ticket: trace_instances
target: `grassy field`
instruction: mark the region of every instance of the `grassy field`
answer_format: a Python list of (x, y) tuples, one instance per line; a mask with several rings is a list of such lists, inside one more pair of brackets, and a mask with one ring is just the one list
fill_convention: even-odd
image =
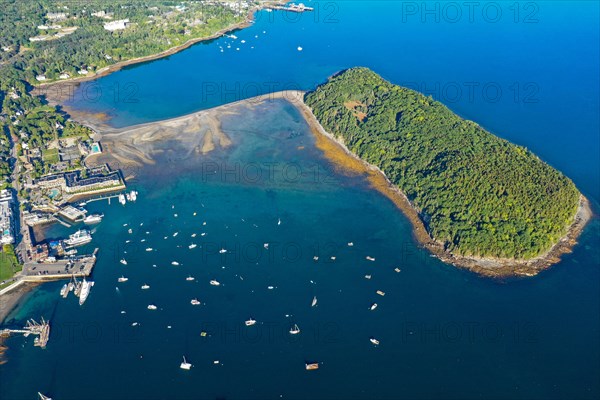
[(21, 265), (19, 265), (12, 246), (10, 245), (5, 245), (2, 252), (0, 254), (0, 282), (10, 278), (17, 272), (21, 270)]
[(42, 157), (44, 162), (52, 164), (56, 163), (60, 161), (58, 151), (58, 149), (47, 149), (43, 151)]

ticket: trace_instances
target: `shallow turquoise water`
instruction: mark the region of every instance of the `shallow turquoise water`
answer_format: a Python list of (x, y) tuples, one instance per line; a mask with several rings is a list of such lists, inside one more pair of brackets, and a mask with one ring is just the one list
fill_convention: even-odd
[[(46, 351), (32, 347), (32, 338), (10, 338), (7, 364), (0, 366), (0, 398), (33, 398), (38, 390), (58, 398), (394, 398), (597, 398), (600, 393), (600, 285), (599, 220), (590, 223), (574, 252), (536, 278), (497, 283), (438, 262), (414, 244), (409, 223), (386, 198), (369, 189), (363, 178), (338, 174), (314, 147), (313, 139), (295, 109), (281, 100), (229, 116), (223, 125), (235, 144), (230, 149), (182, 161), (179, 152), (167, 149), (156, 166), (139, 170), (131, 186), (141, 192), (139, 202), (125, 206), (94, 203), (89, 208), (107, 216), (96, 229), (92, 244), (101, 246), (92, 292), (84, 307), (58, 297), (60, 282), (41, 286), (8, 322), (19, 327), (29, 316), (52, 318), (52, 338)], [(84, 110), (113, 112), (112, 124), (120, 126), (179, 115), (257, 93), (251, 89), (274, 82), (308, 89), (339, 69), (355, 65), (368, 65), (395, 83), (436, 85), (498, 82), (507, 94), (511, 84), (533, 82), (538, 86), (537, 102), (516, 101), (506, 94), (497, 102), (462, 95), (456, 102), (445, 102), (454, 110), (513, 141), (525, 145), (570, 176), (595, 205), (598, 200), (598, 39), (597, 4), (540, 3), (537, 24), (496, 23), (423, 23), (418, 19), (402, 23), (402, 3), (338, 2), (335, 23), (315, 23), (314, 17), (296, 22), (261, 17), (254, 26), (235, 34), (256, 48), (219, 52), (223, 39), (200, 45), (166, 59), (129, 68), (97, 81), (107, 92), (117, 84), (137, 83), (136, 103), (103, 96), (95, 103), (78, 97), (72, 105)], [(178, 369), (183, 354), (195, 365), (189, 373)], [(63, 237), (68, 231), (58, 225), (47, 232), (48, 237)], [(322, 361), (319, 371), (304, 371), (305, 361)], [(303, 332), (295, 339), (286, 332), (297, 322)], [(251, 316), (260, 322), (248, 329), (242, 323)], [(376, 336), (382, 344), (375, 348), (367, 338)], [(194, 307), (188, 302), (196, 296), (204, 304)], [(220, 280), (222, 287), (209, 286), (210, 279)], [(117, 261), (124, 257), (130, 262), (125, 268)], [(375, 300), (379, 306), (374, 312), (367, 309)], [(147, 292), (139, 289), (144, 282), (152, 286)], [(122, 273), (130, 280), (117, 284)], [(309, 307), (316, 294), (319, 306)], [(160, 310), (145, 309), (154, 302)]]

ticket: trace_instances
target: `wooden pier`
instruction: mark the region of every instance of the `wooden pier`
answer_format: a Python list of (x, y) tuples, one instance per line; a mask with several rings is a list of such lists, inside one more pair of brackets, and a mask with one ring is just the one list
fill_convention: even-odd
[(28, 320), (27, 323), (23, 329), (3, 329), (0, 333), (1, 336), (10, 336), (10, 334), (22, 334), (26, 337), (30, 335), (35, 335), (37, 336), (34, 341), (34, 346), (45, 348), (49, 339), (50, 331), (50, 323), (44, 320), (43, 316), (40, 323), (39, 323), (32, 319)]
[(113, 198), (117, 198), (122, 194), (126, 194), (122, 192), (121, 193), (117, 193), (111, 194), (101, 195), (97, 197), (90, 198), (83, 201), (81, 202), (86, 204), (92, 202), (104, 200), (108, 200), (108, 204), (110, 204), (110, 199)]

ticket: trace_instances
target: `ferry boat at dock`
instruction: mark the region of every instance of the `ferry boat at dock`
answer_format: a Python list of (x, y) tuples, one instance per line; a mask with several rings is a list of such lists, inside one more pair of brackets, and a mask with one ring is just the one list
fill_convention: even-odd
[(87, 216), (83, 219), (83, 222), (88, 225), (100, 223), (101, 222), (103, 217), (104, 217), (104, 214), (91, 214)]
[(79, 305), (83, 305), (89, 295), (91, 288), (94, 284), (94, 282), (92, 281), (88, 281), (84, 278), (82, 283), (81, 290), (79, 297)]
[(92, 237), (90, 231), (82, 229), (69, 236), (64, 242), (67, 247), (75, 247), (84, 245), (92, 241)]

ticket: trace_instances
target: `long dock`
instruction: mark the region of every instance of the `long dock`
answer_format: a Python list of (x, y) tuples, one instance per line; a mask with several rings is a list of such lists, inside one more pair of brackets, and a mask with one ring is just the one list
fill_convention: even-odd
[(22, 334), (26, 337), (30, 335), (35, 335), (37, 336), (34, 341), (34, 346), (45, 348), (49, 339), (50, 333), (50, 323), (44, 320), (43, 316), (40, 323), (39, 323), (32, 319), (28, 320), (27, 323), (23, 329), (3, 329), (0, 333), (1, 336), (10, 336), (10, 334)]
[(121, 192), (122, 193), (109, 194), (105, 195), (101, 195), (97, 197), (95, 197), (82, 201), (82, 203), (86, 203), (85, 204), (97, 201), (106, 200), (108, 200), (109, 205), (110, 203), (110, 199), (114, 198), (118, 198), (120, 194), (126, 194)]

